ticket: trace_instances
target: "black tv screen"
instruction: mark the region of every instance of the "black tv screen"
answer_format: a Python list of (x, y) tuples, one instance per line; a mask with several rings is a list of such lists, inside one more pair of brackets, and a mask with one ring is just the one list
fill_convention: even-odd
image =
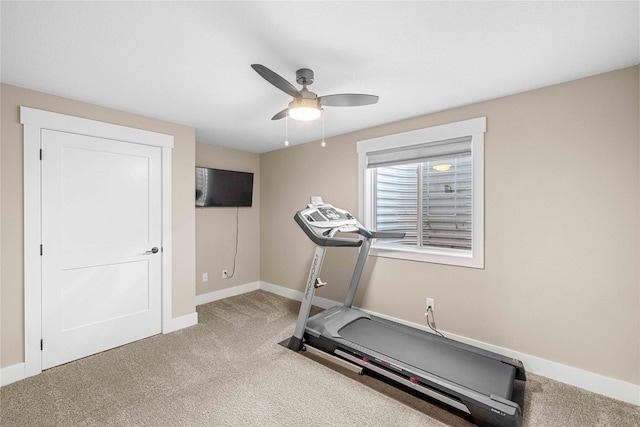
[(209, 168), (203, 167), (196, 167), (195, 175), (196, 181), (196, 207), (252, 207), (253, 179), (254, 174), (250, 172), (243, 172)]

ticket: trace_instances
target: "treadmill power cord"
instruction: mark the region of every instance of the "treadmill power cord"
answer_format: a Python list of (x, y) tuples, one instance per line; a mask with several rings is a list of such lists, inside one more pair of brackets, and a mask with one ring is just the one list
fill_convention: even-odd
[(237, 207), (236, 218), (236, 226), (235, 247), (235, 251), (233, 261), (233, 267), (230, 274), (227, 275), (227, 278), (233, 278), (234, 274), (235, 274), (236, 262), (238, 251), (239, 229), (239, 207)]
[[(435, 318), (435, 315), (431, 307), (427, 307), (427, 311), (425, 314), (427, 325), (433, 332), (440, 336), (444, 338), (444, 335), (440, 332), (437, 329)], [(430, 312), (433, 319), (432, 322), (429, 318), (429, 314)]]

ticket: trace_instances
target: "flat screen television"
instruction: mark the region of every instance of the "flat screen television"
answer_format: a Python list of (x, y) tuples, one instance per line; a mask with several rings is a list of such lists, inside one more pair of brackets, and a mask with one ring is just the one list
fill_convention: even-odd
[(254, 174), (250, 172), (243, 172), (209, 168), (203, 167), (196, 167), (195, 171), (196, 187), (196, 207), (248, 207), (252, 206), (253, 181)]

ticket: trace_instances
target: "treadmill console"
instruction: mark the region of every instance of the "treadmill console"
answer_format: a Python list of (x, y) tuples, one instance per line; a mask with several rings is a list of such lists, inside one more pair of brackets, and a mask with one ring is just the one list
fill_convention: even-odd
[(357, 233), (366, 237), (371, 237), (371, 235), (357, 219), (347, 211), (323, 202), (322, 198), (318, 197), (312, 197), (311, 202), (306, 209), (297, 212), (294, 218), (298, 224), (305, 232), (310, 239), (320, 246), (352, 246), (356, 247), (361, 246), (362, 240), (358, 238), (348, 238), (335, 236), (338, 232), (345, 233)]

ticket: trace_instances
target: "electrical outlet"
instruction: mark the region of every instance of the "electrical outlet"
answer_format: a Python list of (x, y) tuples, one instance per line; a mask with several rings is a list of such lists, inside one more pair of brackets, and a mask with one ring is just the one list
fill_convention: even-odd
[(222, 277), (223, 279), (227, 279), (228, 277), (228, 269), (227, 271), (226, 269), (222, 271)]
[(202, 276), (202, 282), (205, 283), (203, 282), (208, 282), (208, 273), (203, 273)]
[(432, 298), (426, 298), (426, 307), (428, 310), (430, 306), (433, 311), (435, 310), (435, 300)]

